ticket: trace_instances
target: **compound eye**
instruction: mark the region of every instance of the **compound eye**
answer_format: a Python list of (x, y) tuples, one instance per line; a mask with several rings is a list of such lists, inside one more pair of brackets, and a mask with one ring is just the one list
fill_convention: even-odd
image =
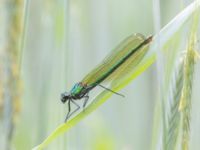
[(64, 104), (70, 97), (70, 94), (67, 92), (65, 92), (61, 94), (61, 100)]

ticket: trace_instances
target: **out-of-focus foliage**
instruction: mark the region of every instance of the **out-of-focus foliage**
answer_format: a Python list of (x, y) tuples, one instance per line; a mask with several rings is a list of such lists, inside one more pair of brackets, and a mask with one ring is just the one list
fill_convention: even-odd
[(1, 131), (0, 140), (0, 149), (11, 149), (13, 140), (14, 132), (17, 128), (17, 122), (19, 114), (21, 110), (21, 103), (22, 95), (21, 91), (20, 72), (20, 67), (19, 63), (21, 44), (22, 31), (23, 11), (23, 0), (9, 0), (7, 1), (2, 1), (1, 4), (1, 18), (0, 18), (3, 22), (1, 28), (2, 26), (3, 31), (0, 37), (1, 40), (0, 45), (1, 45), (0, 50), (0, 60), (1, 58), (0, 65), (0, 105), (0, 133)]

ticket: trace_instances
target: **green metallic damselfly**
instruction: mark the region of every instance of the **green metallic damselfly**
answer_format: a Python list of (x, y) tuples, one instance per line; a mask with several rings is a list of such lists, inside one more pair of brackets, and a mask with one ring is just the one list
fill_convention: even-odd
[[(138, 62), (142, 60), (142, 59), (145, 55), (149, 47), (149, 44), (152, 40), (153, 36), (146, 38), (141, 34), (135, 34), (130, 36), (123, 41), (118, 45), (116, 49), (115, 49), (95, 68), (87, 75), (85, 77), (82, 81), (74, 85), (74, 86), (69, 93), (67, 92), (61, 94), (61, 100), (63, 103), (68, 102), (68, 113), (65, 120), (66, 121), (68, 120), (70, 116), (80, 109), (80, 106), (74, 101), (84, 99), (83, 108), (85, 107), (87, 103), (89, 98), (88, 93), (97, 86), (99, 86), (105, 89), (118, 95), (123, 96), (123, 95), (113, 91), (100, 84), (107, 81), (109, 81), (114, 80), (123, 77), (129, 71), (130, 71), (132, 67), (136, 66)], [(72, 103), (78, 108), (71, 112), (71, 110), (71, 103)]]

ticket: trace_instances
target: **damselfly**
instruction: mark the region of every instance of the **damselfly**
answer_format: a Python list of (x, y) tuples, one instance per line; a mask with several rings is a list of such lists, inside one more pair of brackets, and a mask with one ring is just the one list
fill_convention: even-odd
[[(80, 107), (75, 101), (83, 98), (84, 100), (83, 104), (83, 108), (85, 107), (87, 103), (89, 98), (88, 93), (97, 86), (99, 86), (105, 89), (118, 95), (123, 96), (123, 95), (116, 92), (108, 88), (107, 88), (100, 84), (102, 83), (109, 80), (113, 80), (120, 77), (125, 75), (127, 71), (131, 69), (134, 65), (137, 65), (135, 60), (141, 60), (144, 56), (148, 49), (149, 45), (149, 44), (152, 40), (152, 36), (145, 38), (143, 35), (139, 34), (135, 34), (130, 36), (123, 41), (122, 41), (120, 45), (118, 45), (116, 49), (115, 49), (95, 68), (87, 75), (83, 79), (82, 81), (74, 85), (74, 86), (69, 93), (67, 92), (61, 94), (61, 100), (63, 103), (68, 102), (68, 113), (66, 117), (65, 121), (67, 121), (69, 117), (77, 111), (78, 111)], [(72, 103), (78, 108), (71, 112), (71, 110), (71, 103)]]

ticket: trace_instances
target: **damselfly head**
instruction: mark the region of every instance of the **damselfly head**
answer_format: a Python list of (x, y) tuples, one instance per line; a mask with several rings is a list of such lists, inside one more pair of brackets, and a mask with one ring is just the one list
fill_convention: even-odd
[(69, 99), (71, 98), (71, 94), (67, 92), (65, 92), (61, 94), (61, 101), (64, 103)]

